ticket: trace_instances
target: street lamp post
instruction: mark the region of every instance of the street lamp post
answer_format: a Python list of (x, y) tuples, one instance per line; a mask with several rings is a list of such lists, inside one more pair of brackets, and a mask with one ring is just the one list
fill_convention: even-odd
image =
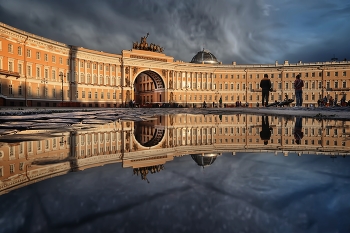
[(41, 78), (41, 83), (45, 84), (44, 85), (44, 97), (46, 98), (47, 97), (46, 92), (46, 84), (48, 83), (48, 79), (47, 78), (43, 78), (42, 80)]
[(63, 72), (60, 72), (59, 77), (60, 75), (61, 81), (61, 92), (62, 102), (62, 106), (63, 108), (64, 96), (63, 85), (64, 79), (62, 78), (66, 77), (65, 73), (64, 75)]

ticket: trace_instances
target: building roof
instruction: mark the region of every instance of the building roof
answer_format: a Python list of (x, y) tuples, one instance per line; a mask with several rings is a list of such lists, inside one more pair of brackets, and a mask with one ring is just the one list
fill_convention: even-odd
[(209, 51), (202, 49), (204, 50), (200, 51), (192, 58), (191, 63), (204, 64), (219, 64), (219, 62), (215, 56), (210, 52)]

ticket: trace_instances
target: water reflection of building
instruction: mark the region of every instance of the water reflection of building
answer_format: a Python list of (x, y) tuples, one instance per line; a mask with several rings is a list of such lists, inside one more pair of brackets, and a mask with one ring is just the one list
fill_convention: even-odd
[[(260, 116), (240, 114), (219, 116), (182, 114), (157, 117), (146, 122), (137, 122), (121, 121), (98, 126), (92, 129), (77, 130), (37, 141), (21, 141), (13, 143), (1, 143), (0, 148), (0, 192), (4, 192), (45, 179), (77, 170), (81, 170), (110, 163), (121, 163), (124, 168), (131, 168), (135, 171), (154, 171), (158, 167), (164, 167), (166, 162), (172, 161), (176, 157), (192, 154), (196, 154), (196, 163), (202, 154), (233, 152), (272, 152), (286, 154), (293, 153), (330, 155), (349, 155), (350, 142), (348, 139), (350, 131), (350, 121), (318, 121), (314, 119), (302, 119), (302, 125), (303, 137), (299, 145), (295, 144), (293, 131), (295, 126), (293, 118), (269, 116), (269, 123), (272, 128), (271, 137), (267, 146), (261, 141), (260, 134), (262, 121)], [(7, 142), (12, 137), (6, 136)], [(203, 160), (203, 165), (208, 163)], [(214, 157), (209, 161), (213, 162)]]
[(200, 154), (191, 154), (191, 158), (196, 162), (198, 166), (204, 167), (212, 165), (216, 159), (219, 154), (215, 153), (204, 153)]

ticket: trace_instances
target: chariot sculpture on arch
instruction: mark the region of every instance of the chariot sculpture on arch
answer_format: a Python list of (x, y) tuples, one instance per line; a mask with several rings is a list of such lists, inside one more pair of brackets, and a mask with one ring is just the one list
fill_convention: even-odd
[(140, 43), (136, 42), (133, 42), (133, 49), (145, 50), (155, 52), (163, 53), (164, 49), (164, 48), (160, 46), (153, 43), (152, 43), (149, 45), (148, 46), (147, 39), (150, 33), (147, 33), (146, 36), (141, 37), (141, 39)]

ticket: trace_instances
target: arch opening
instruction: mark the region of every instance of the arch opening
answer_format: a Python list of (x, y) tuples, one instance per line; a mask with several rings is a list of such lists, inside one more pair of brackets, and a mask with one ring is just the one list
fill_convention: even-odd
[(139, 73), (135, 79), (134, 84), (134, 99), (139, 106), (144, 107), (161, 107), (165, 102), (165, 84), (162, 77), (156, 72), (151, 70), (146, 70)]

